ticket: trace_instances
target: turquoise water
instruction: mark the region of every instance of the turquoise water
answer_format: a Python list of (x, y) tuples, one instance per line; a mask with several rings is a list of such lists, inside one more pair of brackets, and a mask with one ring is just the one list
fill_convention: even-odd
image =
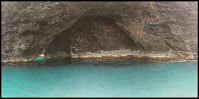
[(139, 60), (127, 59), (114, 60), (110, 59), (105, 60), (101, 59), (91, 59), (79, 60), (51, 60), (40, 62), (28, 63), (12, 65), (2, 65), (2, 75), (1, 96), (4, 97), (197, 97), (197, 78), (198, 62), (167, 62)]

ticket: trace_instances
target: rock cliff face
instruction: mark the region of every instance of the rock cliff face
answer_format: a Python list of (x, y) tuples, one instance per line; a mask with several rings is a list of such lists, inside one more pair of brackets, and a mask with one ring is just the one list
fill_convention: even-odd
[(117, 57), (130, 55), (138, 58), (161, 59), (167, 58), (168, 59), (197, 59), (198, 34), (197, 29), (198, 21), (197, 2), (2, 2), (2, 40), (1, 53), (3, 62), (29, 60), (35, 59), (45, 48), (45, 53), (46, 57), (66, 57), (79, 58), (92, 57), (92, 53), (99, 57), (110, 56)]

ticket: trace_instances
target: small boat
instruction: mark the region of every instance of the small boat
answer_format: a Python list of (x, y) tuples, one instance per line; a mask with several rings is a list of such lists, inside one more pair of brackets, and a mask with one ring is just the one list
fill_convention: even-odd
[(45, 60), (44, 59), (43, 57), (37, 57), (35, 61)]
[(45, 49), (41, 52), (43, 53), (39, 55), (35, 60), (36, 61), (44, 60), (44, 58), (45, 54), (44, 56)]

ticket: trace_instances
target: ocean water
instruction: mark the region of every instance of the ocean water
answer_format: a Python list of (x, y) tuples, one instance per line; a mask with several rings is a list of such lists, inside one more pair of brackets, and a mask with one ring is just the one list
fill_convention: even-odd
[(2, 75), (1, 84), (1, 96), (4, 97), (197, 97), (198, 89), (197, 80), (198, 70), (198, 62), (176, 62), (154, 61), (145, 60), (125, 59), (81, 59), (83, 60), (75, 59), (70, 60), (47, 60), (39, 62), (26, 63), (13, 65), (9, 64), (3, 65), (1, 68)]

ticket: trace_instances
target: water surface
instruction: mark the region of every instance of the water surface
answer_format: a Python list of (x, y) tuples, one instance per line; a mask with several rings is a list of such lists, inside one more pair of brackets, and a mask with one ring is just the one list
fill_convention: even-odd
[(197, 76), (198, 62), (174, 62), (152, 61), (129, 59), (105, 59), (87, 59), (83, 60), (73, 59), (71, 60), (50, 60), (39, 62), (28, 63), (11, 65), (7, 64), (2, 66), (2, 78), (1, 93), (2, 97), (197, 97)]

